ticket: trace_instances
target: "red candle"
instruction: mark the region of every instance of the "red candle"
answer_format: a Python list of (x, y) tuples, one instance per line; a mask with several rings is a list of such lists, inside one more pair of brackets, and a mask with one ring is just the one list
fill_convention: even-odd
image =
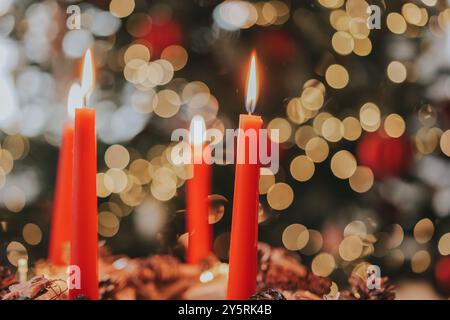
[(208, 217), (209, 212), (208, 197), (210, 190), (210, 184), (211, 170), (208, 158), (209, 147), (204, 144), (205, 126), (203, 119), (199, 116), (195, 116), (192, 120), (190, 129), (192, 157), (192, 178), (187, 181), (186, 191), (187, 207), (187, 214), (186, 219), (187, 231), (189, 236), (187, 252), (187, 262), (195, 265), (211, 254), (211, 228), (209, 224)]
[[(57, 175), (50, 236), (49, 253), (49, 259), (52, 264), (61, 266), (68, 265), (69, 261), (69, 247), (71, 235), (71, 226), (70, 222), (73, 208), (72, 198), (73, 176), (73, 144), (74, 130), (72, 120), (68, 120), (63, 129), (62, 141), (60, 149), (58, 164)], [(81, 87), (77, 84), (73, 84), (70, 90), (68, 100), (68, 110), (73, 120), (72, 110), (79, 105), (77, 97), (80, 93)]]
[[(79, 267), (79, 286), (69, 289), (69, 295), (70, 299), (75, 299), (79, 294), (93, 300), (98, 299), (99, 290), (98, 285), (98, 242), (97, 233), (98, 225), (96, 184), (97, 162), (95, 116), (95, 111), (93, 108), (83, 107), (76, 109), (75, 114), (74, 157), (74, 162), (73, 173), (74, 177), (73, 192), (73, 199), (74, 203), (73, 207), (72, 224), (71, 247), (71, 265)], [(93, 65), (90, 50), (88, 50), (84, 60), (82, 84), (82, 94), (86, 102), (93, 88)]]
[(55, 193), (53, 208), (49, 248), (49, 259), (52, 264), (61, 266), (69, 264), (69, 253), (68, 248), (70, 240), (70, 221), (72, 210), (72, 190), (73, 148), (73, 139), (74, 131), (72, 123), (68, 122), (64, 127), (61, 146), (59, 155)]
[(259, 194), (258, 189), (260, 172), (259, 157), (259, 131), (262, 125), (262, 119), (258, 116), (250, 115), (256, 105), (257, 93), (256, 57), (253, 53), (247, 83), (247, 98), (246, 105), (249, 115), (241, 115), (239, 126), (240, 130), (238, 135), (234, 193), (233, 204), (231, 238), (229, 257), (228, 299), (247, 299), (256, 291), (257, 263), (258, 219)]

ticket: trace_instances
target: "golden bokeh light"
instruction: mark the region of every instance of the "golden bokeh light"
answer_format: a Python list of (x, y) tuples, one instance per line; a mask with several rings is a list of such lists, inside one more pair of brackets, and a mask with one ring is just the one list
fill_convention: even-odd
[(305, 152), (308, 157), (313, 161), (316, 163), (320, 163), (322, 162), (328, 157), (329, 153), (329, 147), (327, 143), (323, 138), (319, 137), (312, 137), (307, 143), (305, 147)]
[(314, 117), (313, 124), (314, 131), (319, 135), (323, 134), (322, 133), (322, 127), (325, 121), (330, 118), (333, 117), (330, 113), (326, 112), (322, 112), (318, 114)]
[(294, 137), (296, 145), (301, 149), (305, 150), (307, 143), (313, 138), (317, 136), (316, 132), (315, 132), (314, 128), (308, 125), (303, 125), (305, 126), (300, 126), (296, 131)]
[(308, 229), (304, 226), (300, 224), (290, 224), (283, 232), (282, 237), (282, 241), (285, 248), (289, 250), (294, 251), (300, 250), (305, 247), (309, 240), (309, 233)]
[(403, 16), (400, 14), (396, 12), (392, 12), (388, 14), (387, 19), (387, 26), (390, 31), (395, 34), (403, 34), (406, 32), (407, 28), (407, 24)]
[(446, 156), (450, 157), (450, 129), (448, 130), (447, 130), (441, 135), (440, 142), (440, 146), (441, 150)]
[(110, 13), (119, 18), (123, 18), (129, 16), (133, 11), (135, 7), (135, 0), (111, 0), (109, 7)]
[(405, 81), (407, 77), (407, 71), (406, 66), (402, 63), (398, 61), (393, 61), (388, 65), (387, 72), (388, 77), (392, 82), (397, 83), (401, 83)]
[(351, 177), (355, 173), (357, 166), (356, 160), (354, 156), (349, 152), (345, 150), (341, 150), (334, 154), (331, 160), (331, 170), (335, 176), (341, 179), (347, 179)]
[(125, 64), (126, 64), (132, 60), (138, 60), (148, 62), (150, 61), (150, 52), (147, 46), (143, 44), (139, 43), (136, 43), (131, 45), (125, 50), (124, 55), (124, 60)]
[(135, 159), (130, 165), (129, 169), (129, 173), (135, 177), (136, 177), (140, 184), (143, 185), (149, 183), (151, 180), (153, 171), (153, 167), (150, 162), (144, 159)]
[(127, 185), (125, 188), (119, 195), (123, 203), (131, 207), (136, 207), (138, 206), (144, 201), (146, 194), (143, 190), (143, 188), (141, 184), (137, 178), (131, 175), (129, 175), (127, 181)]
[(344, 131), (343, 137), (347, 140), (350, 141), (355, 141), (361, 136), (362, 130), (360, 123), (360, 122), (357, 118), (353, 117), (346, 117), (342, 122), (343, 127)]
[(347, 70), (342, 65), (336, 64), (332, 64), (334, 65), (330, 65), (326, 71), (325, 76), (326, 80), (330, 87), (331, 87), (335, 89), (342, 89), (346, 87), (349, 81), (349, 75)]
[(324, 84), (319, 80), (313, 78), (306, 81), (303, 86), (303, 90), (307, 88), (312, 87), (319, 89), (322, 93), (324, 96), (326, 93), (326, 88)]
[(403, 15), (408, 23), (415, 25), (419, 25), (422, 19), (422, 13), (420, 9), (416, 4), (412, 3), (407, 3), (403, 5), (401, 10)]
[(19, 242), (15, 241), (11, 241), (6, 247), (6, 253), (8, 261), (14, 266), (18, 266), (18, 262), (20, 259), (24, 259), (28, 260), (28, 254), (27, 250), (23, 244)]
[(429, 267), (431, 262), (431, 258), (430, 254), (426, 251), (424, 250), (420, 250), (414, 254), (411, 260), (411, 268), (414, 273), (422, 273), (426, 271)]
[(188, 105), (193, 108), (200, 108), (204, 106), (209, 102), (210, 98), (210, 91), (208, 86), (204, 83), (200, 81), (191, 81), (183, 88), (181, 96), (182, 102)]
[(363, 105), (360, 109), (360, 122), (363, 129), (370, 132), (374, 132), (375, 131), (379, 128), (381, 120), (381, 114), (379, 109), (377, 105), (371, 102), (368, 102)]
[(362, 166), (358, 166), (355, 171), (353, 175), (349, 178), (349, 183), (352, 190), (359, 193), (364, 193), (370, 190), (372, 187), (374, 183), (374, 175), (371, 169), (367, 167)]
[(319, 3), (326, 8), (331, 9), (339, 8), (340, 7), (344, 4), (344, 0), (318, 0)]
[(290, 170), (292, 177), (298, 181), (302, 182), (307, 181), (314, 175), (315, 170), (315, 166), (313, 161), (308, 157), (304, 155), (300, 155), (293, 159), (290, 165)]
[(180, 70), (185, 67), (186, 64), (188, 59), (188, 54), (186, 50), (181, 46), (177, 45), (172, 45), (167, 47), (163, 50), (161, 54), (161, 58), (168, 61), (172, 64), (174, 70), (176, 71)]
[(306, 246), (302, 249), (301, 248), (301, 253), (307, 255), (313, 255), (320, 251), (322, 249), (323, 243), (323, 238), (320, 232), (316, 230), (310, 229), (309, 230), (309, 240)]
[(355, 44), (354, 37), (353, 39), (352, 35), (347, 32), (343, 31), (338, 31), (333, 35), (332, 40), (332, 46), (333, 48), (338, 54), (343, 55), (349, 55), (354, 50)]
[(147, 88), (146, 90), (136, 90), (132, 93), (131, 98), (132, 107), (136, 112), (144, 114), (150, 113), (154, 110), (158, 103), (158, 96), (155, 91), (151, 88)]
[(333, 272), (336, 267), (336, 263), (334, 258), (331, 254), (327, 253), (321, 253), (314, 257), (314, 258), (312, 262), (311, 267), (312, 270), (315, 275), (323, 277), (327, 277)]
[(159, 116), (163, 118), (170, 118), (177, 114), (180, 108), (181, 104), (180, 98), (178, 94), (174, 91), (169, 89), (165, 89), (158, 92), (157, 96), (158, 98), (158, 102), (154, 108), (154, 112)]
[(3, 142), (3, 149), (8, 150), (14, 160), (19, 160), (25, 158), (29, 151), (29, 142), (27, 138), (20, 135), (10, 135), (6, 136)]
[(347, 225), (344, 229), (344, 237), (355, 236), (357, 236), (363, 238), (367, 236), (367, 228), (366, 224), (362, 221), (358, 220), (354, 220), (348, 224)]
[(105, 188), (109, 188), (111, 180), (113, 183), (113, 187), (110, 191), (114, 193), (119, 193), (123, 191), (126, 187), (128, 182), (128, 176), (123, 170), (115, 168), (110, 168), (112, 169), (107, 170), (104, 177), (103, 178), (103, 182), (105, 186)]
[(413, 231), (415, 240), (419, 243), (422, 244), (426, 243), (430, 241), (434, 233), (434, 226), (433, 222), (429, 219), (427, 218), (423, 218), (425, 219), (420, 220), (415, 226)]
[(150, 190), (153, 196), (157, 199), (161, 201), (167, 201), (171, 199), (175, 196), (177, 188), (177, 177), (175, 173), (170, 168), (166, 167), (160, 167), (154, 171), (153, 178), (150, 186)]
[(309, 110), (314, 111), (318, 110), (319, 109), (323, 106), (324, 100), (324, 95), (320, 88), (316, 87), (306, 87), (303, 91), (301, 97), (301, 102), (304, 107)]
[(288, 103), (286, 109), (286, 113), (289, 120), (296, 124), (301, 124), (308, 120), (309, 118), (306, 111), (305, 110), (301, 103), (301, 99), (299, 98), (292, 98)]
[(327, 140), (331, 142), (336, 142), (340, 141), (343, 137), (344, 133), (344, 127), (342, 123), (338, 118), (334, 117), (330, 117), (324, 121), (322, 125), (321, 132), (323, 137)]
[(268, 168), (261, 168), (261, 173), (259, 181), (259, 194), (263, 195), (267, 193), (270, 187), (275, 184), (275, 177), (271, 170)]
[[(283, 143), (287, 141), (290, 137), (292, 132), (292, 128), (290, 124), (286, 119), (282, 118), (276, 118), (272, 120), (271, 120), (267, 126), (268, 134), (270, 139), (274, 142), (279, 143)], [(271, 130), (277, 130), (278, 136), (279, 137), (275, 136), (272, 135)]]
[(128, 151), (124, 146), (115, 144), (109, 147), (106, 151), (104, 156), (106, 165), (110, 168), (124, 169), (128, 164), (130, 160), (130, 155)]
[(440, 239), (439, 238), (438, 247), (439, 253), (444, 256), (449, 255), (450, 255), (450, 233), (445, 233), (447, 234), (442, 235)]
[(340, 243), (339, 248), (339, 254), (342, 259), (346, 261), (353, 261), (359, 258), (361, 255), (363, 251), (363, 245), (361, 239), (357, 236), (355, 236), (351, 235), (353, 236), (348, 236)]
[(372, 43), (370, 39), (369, 38), (365, 38), (363, 39), (355, 39), (355, 43), (353, 51), (356, 55), (364, 57), (369, 55), (372, 51)]
[(11, 152), (6, 149), (0, 149), (0, 168), (1, 168), (3, 172), (1, 172), (5, 175), (9, 174), (12, 170), (14, 165), (14, 159), (11, 153)]
[(405, 121), (403, 119), (400, 115), (396, 114), (391, 114), (386, 117), (386, 118), (384, 122), (384, 129), (387, 135), (394, 138), (397, 138), (403, 135), (405, 131), (406, 127)]
[(267, 193), (267, 200), (271, 208), (275, 210), (280, 211), (288, 208), (292, 203), (294, 199), (294, 193), (292, 189), (288, 184), (284, 183), (277, 183), (272, 185), (269, 189)]
[(369, 27), (367, 23), (367, 19), (359, 18), (352, 18), (350, 21), (349, 26), (349, 30), (351, 34), (351, 35), (355, 40), (358, 39), (360, 40), (367, 39), (370, 33), (370, 31)]
[(27, 223), (23, 228), (22, 231), (22, 235), (24, 239), (28, 244), (33, 245), (37, 245), (41, 242), (42, 238), (42, 232), (40, 228), (35, 224), (31, 223)]
[(404, 231), (402, 227), (398, 224), (393, 224), (390, 228), (389, 248), (391, 249), (399, 247), (402, 243), (404, 239)]
[(118, 218), (114, 213), (108, 212), (100, 212), (98, 216), (98, 232), (101, 236), (106, 237), (113, 237), (118, 232), (120, 224), (120, 222)]
[(417, 150), (421, 153), (425, 155), (430, 154), (435, 151), (440, 142), (442, 134), (442, 129), (435, 127), (430, 128), (426, 127), (422, 127), (415, 135), (415, 142)]
[(348, 31), (350, 26), (351, 17), (343, 10), (341, 9), (337, 9), (339, 10), (333, 10), (330, 14), (330, 23), (336, 31)]
[(104, 173), (97, 173), (96, 180), (96, 184), (97, 196), (101, 198), (105, 198), (109, 196), (114, 189), (114, 182), (111, 176), (107, 175)]

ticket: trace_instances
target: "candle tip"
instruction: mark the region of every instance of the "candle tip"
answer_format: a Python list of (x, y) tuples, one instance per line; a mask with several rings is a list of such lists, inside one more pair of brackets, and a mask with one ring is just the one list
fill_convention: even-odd
[(250, 115), (254, 111), (256, 104), (258, 96), (258, 86), (257, 63), (257, 59), (255, 51), (252, 51), (251, 59), (250, 64), (247, 80), (246, 104), (246, 108)]
[(204, 120), (201, 116), (197, 115), (192, 118), (190, 126), (190, 143), (194, 145), (200, 145), (204, 143), (206, 136), (206, 126)]
[(75, 114), (75, 109), (83, 106), (83, 95), (81, 90), (81, 86), (77, 83), (74, 83), (70, 88), (67, 101), (67, 105), (68, 113), (70, 118), (73, 119)]
[(94, 88), (94, 64), (91, 50), (89, 49), (88, 49), (85, 54), (83, 61), (82, 77), (81, 84), (82, 97), (83, 101), (83, 105), (87, 105), (88, 100)]

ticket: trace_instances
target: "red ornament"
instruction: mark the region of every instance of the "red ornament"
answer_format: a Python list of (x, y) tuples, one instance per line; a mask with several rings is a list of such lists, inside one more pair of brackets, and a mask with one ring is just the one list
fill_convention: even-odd
[(182, 42), (182, 32), (181, 27), (176, 21), (172, 20), (162, 21), (158, 21), (158, 19), (152, 19), (158, 23), (152, 23), (150, 28), (147, 26), (143, 26), (149, 29), (149, 31), (141, 37), (143, 43), (148, 44), (149, 49), (151, 53), (152, 58), (159, 58), (161, 53), (167, 46), (174, 45), (180, 45)]
[(412, 148), (409, 139), (404, 135), (398, 138), (391, 138), (381, 129), (373, 133), (367, 133), (360, 141), (357, 152), (359, 163), (370, 168), (378, 179), (382, 179), (394, 176), (398, 176), (406, 171), (412, 162)]
[(296, 48), (295, 43), (292, 37), (286, 33), (282, 31), (278, 30), (272, 30), (264, 33), (259, 36), (257, 40), (257, 48), (261, 48), (260, 51), (264, 53), (267, 57), (272, 59), (278, 62), (282, 61), (291, 60), (294, 56), (296, 52)]
[(446, 294), (450, 294), (450, 256), (444, 256), (446, 257), (441, 257), (438, 261), (435, 268), (435, 276), (437, 283), (437, 284), (441, 290), (443, 290)]

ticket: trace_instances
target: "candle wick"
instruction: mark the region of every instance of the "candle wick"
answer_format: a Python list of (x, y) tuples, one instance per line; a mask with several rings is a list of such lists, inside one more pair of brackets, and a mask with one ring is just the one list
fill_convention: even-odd
[(83, 95), (82, 104), (81, 108), (87, 107), (87, 102), (88, 98), (87, 100), (87, 95)]

